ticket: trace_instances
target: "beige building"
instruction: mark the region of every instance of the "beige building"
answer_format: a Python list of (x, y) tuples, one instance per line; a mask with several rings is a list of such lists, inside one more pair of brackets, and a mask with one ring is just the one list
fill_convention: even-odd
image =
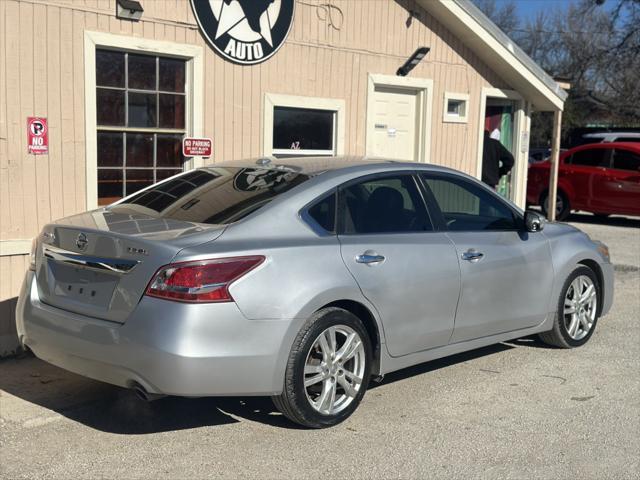
[[(561, 111), (566, 93), (467, 0), (282, 0), (268, 1), (210, 0), (105, 0), (1, 0), (0, 9), (0, 355), (16, 348), (12, 311), (27, 264), (31, 241), (47, 222), (107, 203), (177, 172), (211, 162), (255, 156), (362, 154), (446, 165), (479, 177), (484, 129), (498, 130), (502, 141), (513, 153), (517, 163), (502, 189), (515, 203), (524, 206), (530, 117), (532, 110)], [(47, 154), (28, 154), (28, 117), (46, 118)], [(211, 158), (183, 158), (181, 144), (184, 136), (211, 138), (214, 147)], [(430, 50), (405, 77), (397, 71), (420, 46)], [(138, 3), (144, 10), (138, 22), (115, 14), (124, 5), (123, 16), (134, 14)]]

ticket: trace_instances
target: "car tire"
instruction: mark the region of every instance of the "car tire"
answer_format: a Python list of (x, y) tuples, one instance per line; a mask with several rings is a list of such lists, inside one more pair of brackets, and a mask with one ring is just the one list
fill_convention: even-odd
[[(570, 274), (564, 284), (559, 298), (553, 327), (550, 331), (539, 334), (539, 338), (546, 344), (562, 348), (574, 348), (584, 345), (591, 337), (595, 329), (599, 317), (601, 297), (602, 297), (598, 280), (593, 270), (585, 266), (579, 266)], [(587, 294), (590, 298), (581, 303), (580, 298), (586, 298)], [(578, 297), (575, 292), (579, 292)]]
[[(367, 388), (371, 373), (372, 357), (371, 341), (360, 319), (351, 313), (341, 308), (329, 307), (318, 311), (305, 323), (293, 343), (287, 364), (284, 381), (283, 391), (280, 395), (271, 397), (278, 410), (291, 421), (310, 428), (324, 428), (336, 425), (348, 418), (357, 408)], [(333, 350), (330, 344), (332, 332), (334, 340)]]
[[(556, 220), (561, 221), (565, 220), (571, 212), (571, 206), (568, 198), (566, 194), (562, 191), (558, 189), (557, 196), (557, 200), (561, 200), (561, 209), (556, 211)], [(542, 209), (543, 214), (548, 218), (548, 210), (547, 206), (548, 198), (548, 190), (542, 193), (540, 200), (540, 205)]]

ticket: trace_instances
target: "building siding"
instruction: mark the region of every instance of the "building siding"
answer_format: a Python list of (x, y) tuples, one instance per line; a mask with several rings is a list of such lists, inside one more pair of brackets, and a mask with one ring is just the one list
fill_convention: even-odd
[[(84, 31), (94, 31), (203, 46), (204, 50), (204, 135), (213, 139), (213, 162), (262, 155), (264, 93), (343, 99), (346, 103), (345, 154), (365, 154), (368, 73), (392, 75), (418, 46), (430, 46), (431, 52), (409, 75), (434, 80), (431, 129), (430, 161), (475, 174), (476, 168), (481, 92), (483, 87), (509, 88), (472, 51), (412, 0), (342, 0), (297, 2), (293, 26), (285, 45), (269, 60), (253, 67), (232, 64), (215, 53), (202, 38), (187, 0), (142, 0), (145, 11), (140, 22), (121, 21), (115, 18), (115, 0), (2, 0), (0, 10), (0, 241), (32, 239), (46, 222), (86, 210), (86, 190), (84, 76)], [(0, 335), (4, 335), (14, 317), (9, 306), (14, 303), (28, 260), (27, 255), (0, 256)], [(26, 153), (26, 117), (47, 116), (49, 129), (49, 155), (34, 156)], [(442, 123), (444, 91), (470, 94), (468, 123)]]

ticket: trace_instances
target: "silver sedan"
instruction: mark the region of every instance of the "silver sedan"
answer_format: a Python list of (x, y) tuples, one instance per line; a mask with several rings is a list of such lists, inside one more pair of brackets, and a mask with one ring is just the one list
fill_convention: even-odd
[(360, 403), (370, 380), (411, 365), (535, 333), (545, 342), (561, 348), (581, 347), (592, 335), (599, 317), (610, 311), (613, 295), (613, 271), (607, 247), (567, 224), (547, 223), (536, 212), (524, 212), (469, 176), (438, 166), (356, 158), (261, 159), (256, 161), (219, 164), (186, 172), (140, 191), (108, 207), (66, 218), (46, 226), (36, 240), (17, 308), (17, 327), (21, 342), (43, 360), (82, 375), (132, 389), (147, 401), (163, 396), (270, 395), (278, 409), (292, 421), (315, 428), (333, 426), (351, 415)]

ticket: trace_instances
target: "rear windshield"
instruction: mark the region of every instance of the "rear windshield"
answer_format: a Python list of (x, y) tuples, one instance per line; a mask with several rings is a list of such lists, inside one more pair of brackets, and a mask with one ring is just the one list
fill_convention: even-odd
[(234, 222), (259, 209), (277, 196), (306, 181), (309, 177), (291, 168), (262, 168), (212, 167), (192, 171), (158, 184), (149, 189), (129, 197), (108, 209), (120, 213), (143, 213), (155, 217), (211, 224), (226, 224)]

